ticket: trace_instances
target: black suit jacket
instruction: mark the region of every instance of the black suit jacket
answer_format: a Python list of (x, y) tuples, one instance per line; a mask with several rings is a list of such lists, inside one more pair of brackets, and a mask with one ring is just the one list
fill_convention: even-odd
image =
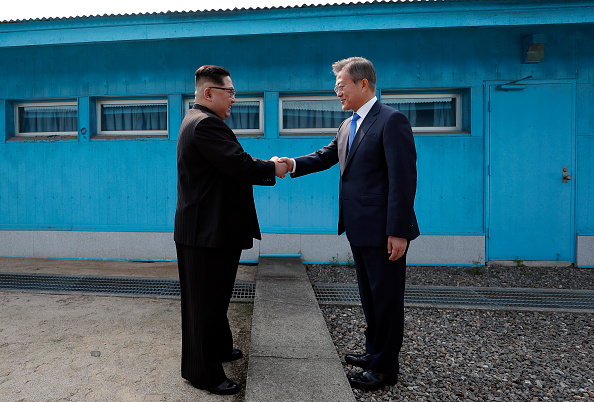
[(253, 238), (261, 239), (254, 201), (252, 185), (275, 185), (275, 162), (253, 158), (245, 152), (231, 129), (218, 117), (206, 107), (196, 104), (185, 117), (181, 125), (177, 148), (178, 193), (174, 232), (174, 238), (177, 243), (195, 247), (239, 248), (246, 249), (253, 247)]
[(407, 118), (403, 113), (376, 101), (365, 118), (356, 134), (351, 149), (347, 152), (351, 118), (346, 119), (339, 128), (336, 136), (330, 144), (318, 151), (306, 156), (296, 158), (296, 170), (292, 178), (327, 169), (339, 162), (340, 169), (340, 198), (338, 234), (346, 233), (350, 243), (355, 246), (386, 246), (388, 235), (411, 240), (419, 236), (419, 230), (413, 206), (415, 197), (417, 176), (416, 167), (416, 150), (411, 127)]

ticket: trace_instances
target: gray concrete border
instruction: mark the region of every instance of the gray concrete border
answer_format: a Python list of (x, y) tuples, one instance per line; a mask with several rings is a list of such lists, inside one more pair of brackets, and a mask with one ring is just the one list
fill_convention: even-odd
[(355, 401), (355, 399), (302, 263), (298, 257), (265, 257), (260, 259), (258, 269), (256, 293), (252, 321), (252, 332), (246, 390), (246, 402), (276, 401)]

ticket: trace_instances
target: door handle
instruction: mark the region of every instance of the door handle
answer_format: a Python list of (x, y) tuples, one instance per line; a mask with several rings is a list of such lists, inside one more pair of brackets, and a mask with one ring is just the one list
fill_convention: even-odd
[(567, 183), (568, 181), (572, 179), (572, 176), (568, 174), (568, 168), (567, 166), (563, 166), (562, 171), (562, 179), (563, 183)]

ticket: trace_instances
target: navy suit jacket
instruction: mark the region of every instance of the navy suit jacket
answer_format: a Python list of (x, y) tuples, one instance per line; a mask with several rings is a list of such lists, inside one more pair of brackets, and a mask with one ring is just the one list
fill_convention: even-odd
[(177, 168), (178, 172), (177, 203), (174, 231), (174, 238), (177, 243), (195, 247), (236, 248), (248, 249), (252, 247), (254, 238), (261, 239), (253, 195), (252, 184), (273, 186), (276, 182), (274, 162), (253, 158), (245, 152), (231, 129), (218, 117), (206, 107), (195, 104), (183, 120), (180, 130), (177, 148)]
[(351, 149), (347, 152), (351, 118), (346, 119), (339, 128), (336, 136), (329, 145), (311, 154), (296, 158), (296, 170), (292, 177), (297, 177), (327, 169), (339, 162), (340, 170), (340, 198), (338, 230), (339, 235), (346, 231), (349, 242), (355, 246), (386, 246), (388, 235), (412, 240), (420, 235), (414, 208), (417, 178), (416, 165), (416, 150), (411, 127), (407, 118), (403, 113), (376, 101), (363, 121), (353, 141)]

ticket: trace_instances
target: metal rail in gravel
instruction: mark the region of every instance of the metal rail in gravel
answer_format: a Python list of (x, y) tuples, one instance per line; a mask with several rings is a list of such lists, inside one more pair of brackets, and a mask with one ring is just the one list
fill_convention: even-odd
[[(405, 295), (405, 304), (409, 306), (455, 306), (464, 307), (547, 309), (578, 310), (594, 310), (594, 291), (584, 290), (533, 289), (501, 288), (437, 287), (408, 286)], [(13, 290), (61, 293), (85, 293), (138, 296), (169, 297), (180, 297), (179, 281), (172, 279), (137, 278), (123, 277), (97, 277), (30, 274), (14, 274), (0, 273), (0, 290)], [(359, 304), (360, 300), (357, 285), (345, 284), (315, 284), (313, 289), (320, 304)], [(232, 298), (233, 301), (252, 301), (255, 295), (256, 282), (235, 282)]]
[[(441, 287), (408, 286), (405, 295), (405, 304), (411, 306), (426, 305), (433, 306), (464, 306), (506, 308), (551, 309), (576, 310), (594, 310), (594, 291), (588, 290), (565, 290), (532, 288), (499, 288)], [(316, 284), (315, 288), (317, 300), (323, 304), (347, 304), (360, 302), (357, 285)]]
[[(0, 290), (18, 290), (62, 293), (66, 292), (142, 296), (171, 297), (180, 297), (180, 288), (178, 280), (168, 279), (109, 277), (98, 277), (26, 274), (10, 274), (0, 273)], [(253, 300), (255, 293), (255, 282), (235, 282), (234, 289), (232, 295), (232, 300), (237, 301)]]

